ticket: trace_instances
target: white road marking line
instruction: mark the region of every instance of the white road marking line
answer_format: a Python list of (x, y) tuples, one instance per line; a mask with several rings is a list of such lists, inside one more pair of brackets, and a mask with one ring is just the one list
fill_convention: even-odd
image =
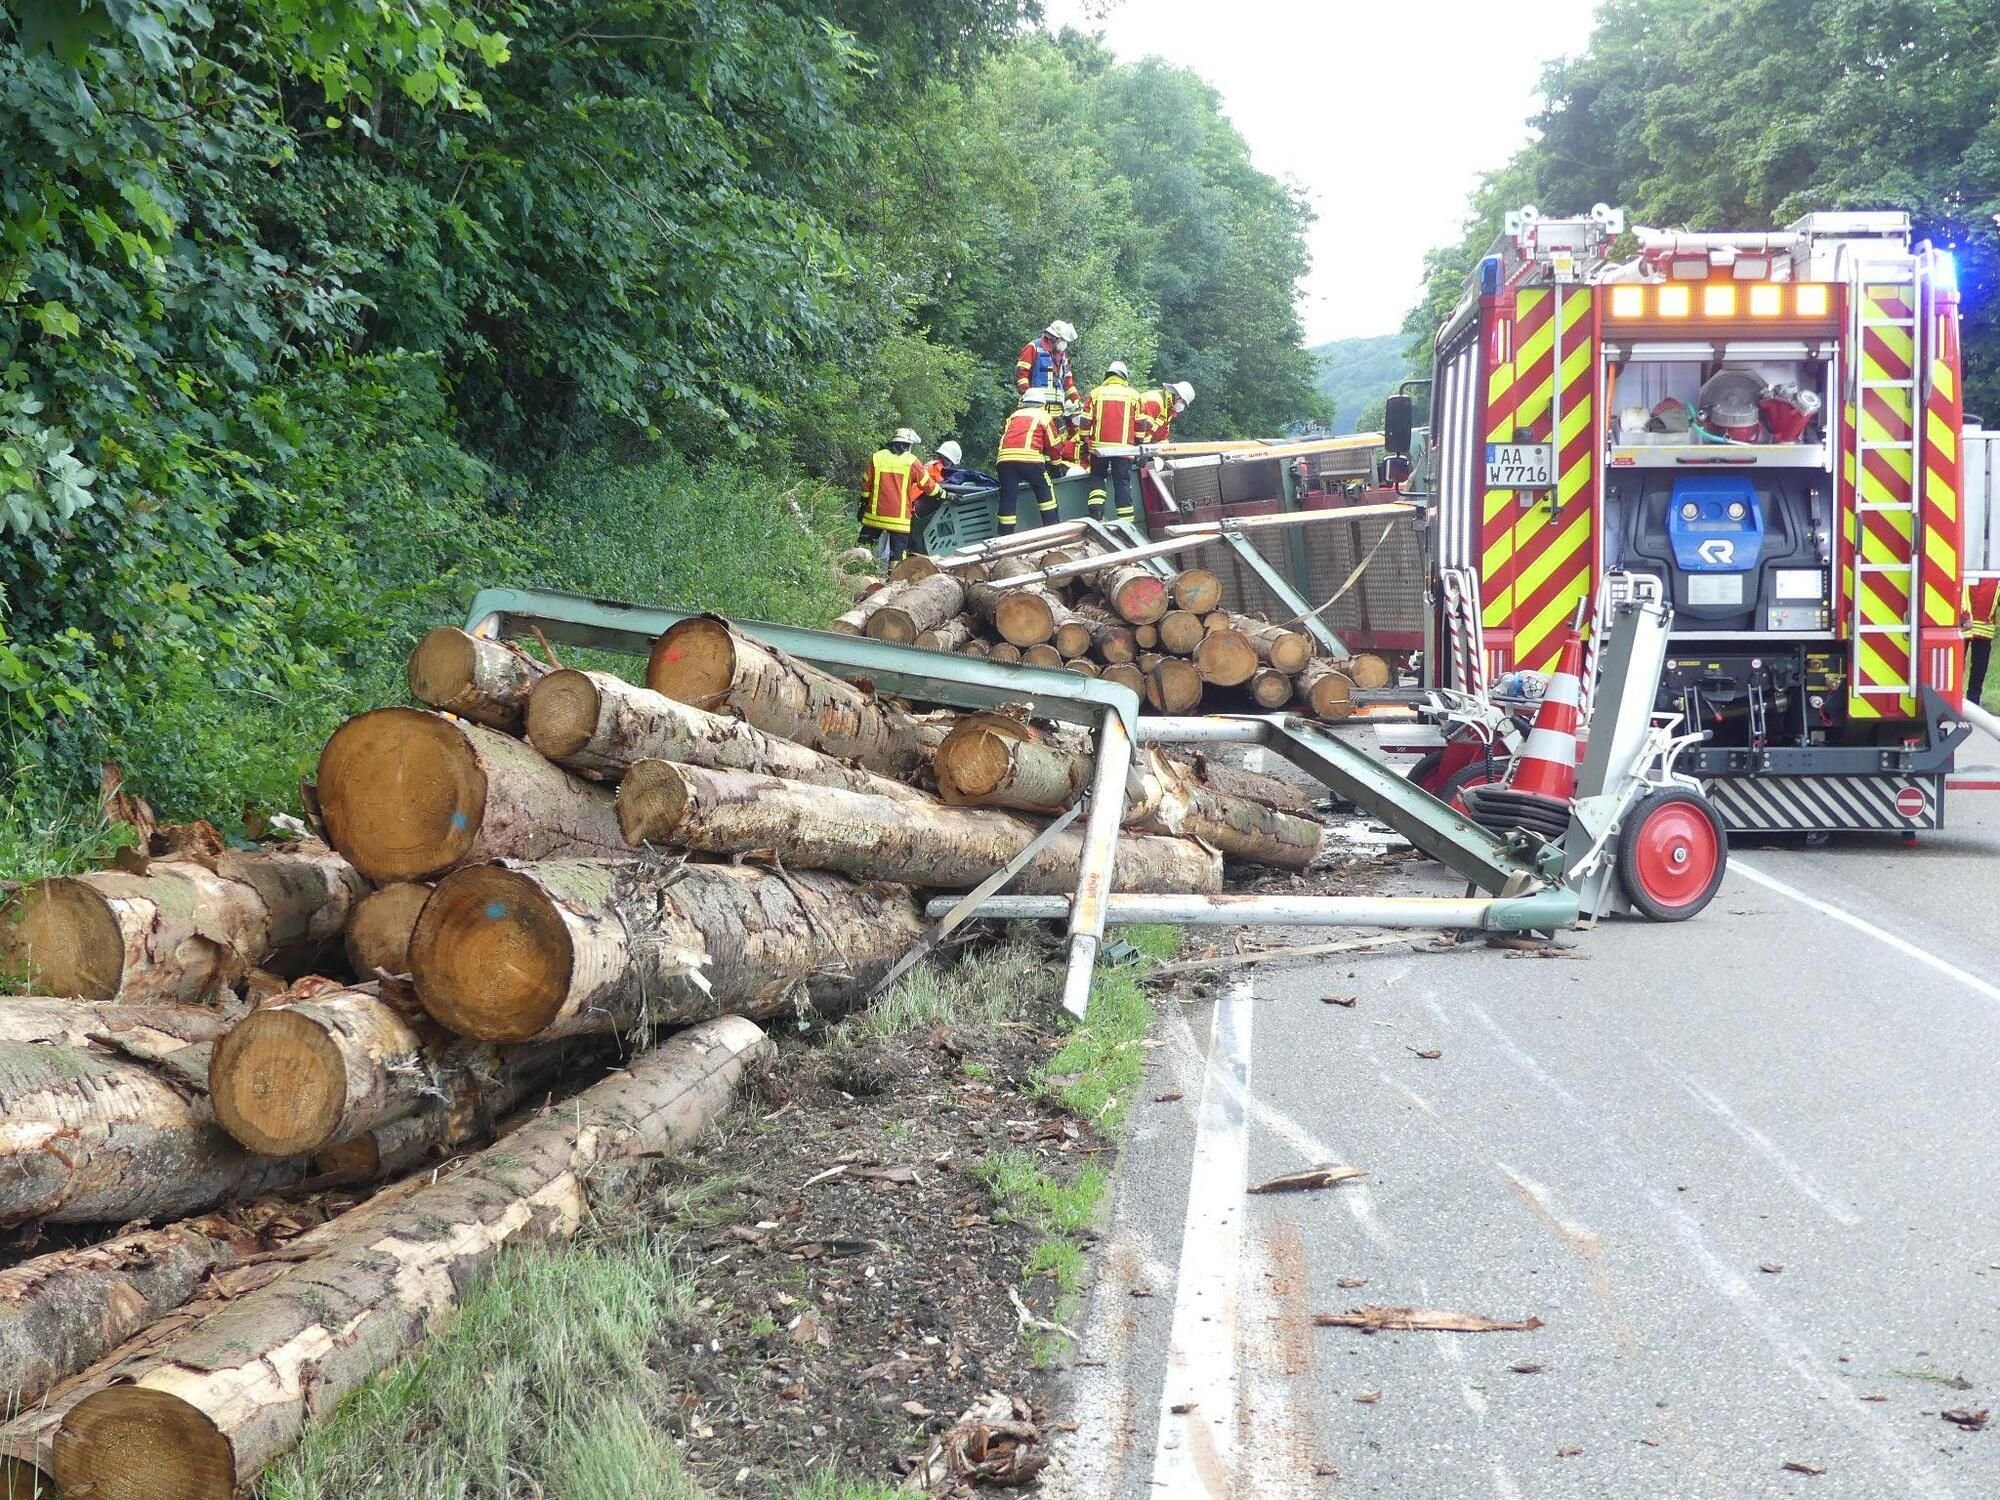
[[(1597, 1135), (1601, 1148), (1675, 1230), (1709, 1283), (1741, 1311), (1779, 1359), (1804, 1384), (1814, 1391), (1848, 1430), (1867, 1443), (1891, 1473), (1910, 1486), (1910, 1492), (1934, 1500), (1949, 1500), (1954, 1492), (1940, 1480), (1932, 1466), (1873, 1415), (1855, 1410), (1852, 1385), (1825, 1368), (1809, 1343), (1797, 1336), (1783, 1315), (1771, 1307), (1749, 1283), (1712, 1248), (1694, 1217), (1682, 1206), (1648, 1184), (1639, 1166), (1602, 1130)], [(1580, 1126), (1594, 1126), (1598, 1115), (1511, 1038), (1476, 1001), (1465, 1008), (1488, 1031), (1512, 1062), (1544, 1089), (1562, 1101)]]
[(1229, 1496), (1232, 1488), (1236, 1439), (1238, 1373), (1237, 1322), (1247, 1178), (1247, 1119), (1253, 998), (1250, 981), (1238, 975), (1214, 1007), (1181, 1248), (1167, 1368), (1161, 1392), (1152, 1483), (1153, 1493), (1175, 1500)]
[(1699, 1104), (1717, 1117), (1725, 1126), (1777, 1168), (1797, 1191), (1836, 1222), (1846, 1227), (1855, 1227), (1863, 1222), (1862, 1217), (1845, 1208), (1815, 1182), (1812, 1177), (1757, 1128), (1745, 1120), (1723, 1099), (1690, 1077), (1677, 1071), (1654, 1051), (1646, 1054), (1660, 1071)]
[(2000, 1004), (2000, 986), (1995, 985), (1852, 913), (1800, 890), (1743, 862), (1732, 855), (1728, 862), (1728, 870), (1856, 930), (1937, 972), (1960, 983), (1982, 997)]

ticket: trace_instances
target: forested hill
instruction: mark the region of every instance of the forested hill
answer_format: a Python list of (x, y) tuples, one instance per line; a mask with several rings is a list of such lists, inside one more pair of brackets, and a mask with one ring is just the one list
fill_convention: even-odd
[(1378, 420), (1380, 405), (1412, 372), (1404, 334), (1386, 335), (1335, 340), (1316, 346), (1310, 351), (1318, 366), (1319, 390), (1334, 406), (1333, 430), (1341, 434), (1361, 430), (1366, 418), (1373, 416)]
[(1900, 208), (1910, 212), (1921, 236), (1956, 249), (1963, 300), (1967, 411), (1993, 414), (2000, 403), (2000, 146), (2000, 5), (1944, 0), (1918, 4), (1812, 3), (1808, 0), (1608, 0), (1582, 53), (1545, 70), (1534, 140), (1488, 176), (1473, 198), (1464, 239), (1431, 255), (1428, 295), (1405, 324), (1414, 349), (1427, 344), (1509, 210), (1532, 202), (1548, 213), (1582, 213), (1599, 201), (1625, 206), (1631, 223), (1725, 231), (1781, 227), (1814, 210)]
[(900, 424), (989, 460), (1020, 346), (1055, 317), (1074, 322), (1081, 379), (1124, 357), (1140, 378), (1195, 382), (1186, 435), (1277, 431), (1320, 410), (1294, 306), (1309, 214), (1294, 192), (1256, 170), (1212, 90), (1193, 74), (1036, 30), (1029, 0), (415, 0), (16, 0), (0, 18), (0, 650), (0, 876), (19, 874), (86, 810), (105, 759), (174, 816), (289, 806), (320, 742), (347, 711), (400, 698), (397, 665), (418, 627), (460, 617), (476, 584), (525, 582), (817, 621), (837, 609), (825, 556), (851, 541), (859, 461)]

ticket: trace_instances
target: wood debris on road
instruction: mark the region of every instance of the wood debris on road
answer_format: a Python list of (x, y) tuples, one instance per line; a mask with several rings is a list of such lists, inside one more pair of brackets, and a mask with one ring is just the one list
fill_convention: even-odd
[(1424, 1331), (1476, 1333), (1533, 1331), (1544, 1326), (1542, 1320), (1533, 1316), (1521, 1321), (1496, 1320), (1479, 1315), (1442, 1310), (1395, 1306), (1366, 1305), (1338, 1314), (1315, 1314), (1313, 1320), (1315, 1326), (1356, 1328), (1369, 1333), (1385, 1331)]
[(1366, 1169), (1322, 1165), (1298, 1172), (1281, 1175), (1246, 1189), (1250, 1194), (1267, 1194), (1315, 1190), (1333, 1187), (1341, 1182), (1368, 1176)]

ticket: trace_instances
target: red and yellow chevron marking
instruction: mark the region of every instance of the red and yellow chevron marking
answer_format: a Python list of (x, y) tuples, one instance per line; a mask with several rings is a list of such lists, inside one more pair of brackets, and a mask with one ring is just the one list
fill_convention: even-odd
[[(1481, 545), (1483, 622), (1488, 631), (1512, 633), (1511, 665), (1548, 671), (1555, 663), (1565, 627), (1593, 579), (1596, 352), (1592, 291), (1582, 288), (1529, 288), (1516, 294), (1512, 363), (1494, 368), (1488, 381), (1487, 440), (1554, 442), (1557, 460), (1554, 515), (1545, 496), (1524, 507), (1517, 492), (1498, 490), (1485, 493)], [(1561, 293), (1562, 348), (1557, 348), (1555, 311)], [(1560, 432), (1555, 429), (1560, 390)]]
[(1915, 640), (1911, 633), (1911, 588), (1916, 584), (1917, 475), (1909, 445), (1917, 429), (1913, 397), (1908, 386), (1917, 362), (1912, 331), (1890, 320), (1911, 318), (1914, 289), (1903, 285), (1879, 285), (1862, 288), (1860, 372), (1864, 385), (1855, 415), (1858, 442), (1871, 445), (1859, 466), (1853, 466), (1853, 495), (1858, 504), (1848, 515), (1854, 565), (1848, 576), (1862, 624), (1885, 629), (1856, 632), (1848, 711), (1853, 718), (1910, 717), (1917, 712), (1913, 693), (1875, 691), (1913, 682)]
[(1956, 319), (1940, 314), (1936, 351), (1930, 365), (1931, 389), (1925, 405), (1923, 455), (1923, 621), (1927, 627), (1945, 629), (1957, 627), (1961, 602), (1963, 525), (1959, 500), (1961, 471), (1958, 443), (1962, 412), (1957, 366)]

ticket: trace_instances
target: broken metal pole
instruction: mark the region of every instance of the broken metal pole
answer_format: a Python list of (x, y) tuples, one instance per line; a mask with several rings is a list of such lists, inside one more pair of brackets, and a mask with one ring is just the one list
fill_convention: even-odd
[[(1202, 926), (1271, 925), (1294, 926), (1373, 926), (1396, 929), (1482, 930), (1505, 932), (1544, 930), (1574, 925), (1579, 917), (1576, 895), (1567, 889), (1547, 889), (1520, 896), (1493, 898), (1337, 897), (1231, 894), (1209, 896), (1114, 894), (1104, 898), (1100, 922), (1115, 926), (1148, 923)], [(1073, 916), (1070, 897), (996, 896), (982, 903), (974, 915), (987, 920), (1052, 920)], [(939, 915), (954, 905), (952, 897), (931, 902), (930, 915)]]

